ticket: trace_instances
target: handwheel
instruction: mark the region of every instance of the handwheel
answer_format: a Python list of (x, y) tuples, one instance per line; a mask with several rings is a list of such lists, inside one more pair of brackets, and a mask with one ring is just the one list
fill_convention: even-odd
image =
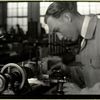
[(0, 73), (0, 93), (2, 93), (5, 89), (7, 85), (6, 77)]
[(22, 68), (18, 65), (14, 63), (9, 63), (5, 65), (4, 66), (1, 70), (1, 73), (7, 75), (5, 74), (11, 75), (9, 74), (14, 73), (14, 70), (16, 73), (16, 70), (19, 75), (20, 75), (21, 81), (18, 89), (22, 90), (21, 89), (23, 88), (26, 78), (26, 74), (23, 68)]

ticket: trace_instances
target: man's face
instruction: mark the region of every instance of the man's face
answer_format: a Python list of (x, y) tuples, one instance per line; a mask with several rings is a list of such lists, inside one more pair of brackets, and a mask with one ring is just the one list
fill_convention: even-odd
[(67, 19), (59, 18), (55, 18), (51, 16), (50, 15), (47, 19), (47, 23), (49, 28), (49, 32), (51, 33), (55, 33), (60, 36), (57, 37), (61, 36), (59, 37), (64, 38), (68, 40), (73, 42), (77, 40), (78, 38), (78, 32), (76, 28), (76, 27), (72, 21), (70, 21), (66, 18)]

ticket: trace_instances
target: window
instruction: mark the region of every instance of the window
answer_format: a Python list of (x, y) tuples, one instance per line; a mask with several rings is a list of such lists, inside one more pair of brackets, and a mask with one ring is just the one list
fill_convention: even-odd
[(48, 27), (44, 22), (44, 16), (48, 7), (52, 2), (40, 2), (40, 22), (42, 25), (42, 27), (44, 27), (46, 31), (47, 34), (49, 31)]
[(100, 2), (78, 2), (77, 4), (78, 10), (81, 14), (86, 15), (93, 14), (97, 14), (99, 19), (100, 17)]
[(27, 27), (28, 15), (28, 3), (26, 2), (8, 2), (7, 9), (8, 9), (7, 14), (7, 22), (8, 30), (12, 27), (10, 26), (14, 26), (15, 28), (16, 24), (19, 24), (24, 31), (25, 33), (27, 31)]

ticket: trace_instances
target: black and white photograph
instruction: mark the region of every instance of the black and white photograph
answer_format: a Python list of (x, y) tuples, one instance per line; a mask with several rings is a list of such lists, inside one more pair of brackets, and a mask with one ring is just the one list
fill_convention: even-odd
[(80, 1), (48, 1), (44, 0), (42, 1), (0, 1), (0, 98), (5, 97), (16, 97), (26, 98), (26, 96), (30, 98), (39, 98), (43, 97), (50, 98), (48, 97), (54, 98), (53, 96), (63, 97), (65, 98), (69, 98), (73, 96), (90, 95), (100, 95), (100, 1), (84, 1), (86, 2)]

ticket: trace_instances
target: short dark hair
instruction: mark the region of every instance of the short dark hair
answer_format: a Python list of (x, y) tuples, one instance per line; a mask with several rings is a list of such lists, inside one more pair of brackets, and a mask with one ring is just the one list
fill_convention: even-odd
[(76, 1), (70, 1), (72, 2), (67, 1), (65, 2), (53, 2), (48, 8), (45, 15), (45, 20), (44, 18), (46, 24), (47, 22), (48, 15), (49, 16), (53, 16), (51, 17), (59, 18), (61, 15), (62, 14), (66, 11), (70, 12), (71, 13), (76, 14), (77, 12), (77, 5)]

